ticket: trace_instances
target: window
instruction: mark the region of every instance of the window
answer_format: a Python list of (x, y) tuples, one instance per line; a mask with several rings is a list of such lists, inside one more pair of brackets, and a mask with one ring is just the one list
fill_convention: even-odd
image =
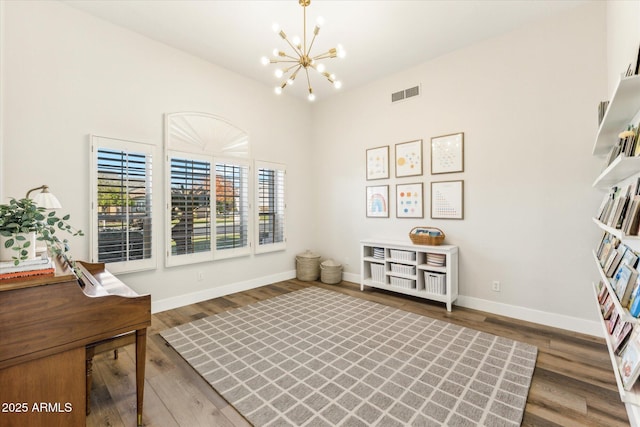
[(253, 235), (251, 205), (252, 183), (250, 179), (250, 163), (249, 138), (247, 133), (224, 119), (206, 113), (182, 112), (167, 114), (165, 124), (165, 145), (167, 180), (167, 204), (166, 239), (169, 245), (166, 252), (166, 266), (181, 265), (247, 255), (251, 253)]
[[(249, 168), (244, 160), (221, 160), (211, 157), (185, 153), (169, 152), (168, 160), (170, 172), (169, 180), (170, 194), (170, 212), (171, 220), (169, 224), (170, 248), (168, 252), (168, 265), (179, 265), (248, 254), (250, 250), (249, 227), (249, 188), (248, 184)], [(215, 186), (211, 187), (212, 165), (215, 169)]]
[(189, 159), (171, 158), (171, 221), (172, 255), (178, 255), (211, 251), (210, 167), (210, 163), (206, 161), (200, 161)]
[(280, 250), (284, 250), (286, 246), (285, 231), (285, 182), (286, 170), (284, 166), (279, 164), (262, 162), (256, 162), (256, 167), (257, 173), (256, 178), (256, 214), (257, 234), (256, 238), (257, 244), (256, 253)]
[(91, 261), (108, 263), (111, 271), (119, 273), (155, 268), (156, 264), (154, 244), (153, 222), (152, 171), (154, 146), (142, 143), (95, 136), (91, 135), (91, 142), (91, 211)]
[(249, 200), (248, 195), (249, 190), (248, 183), (249, 168), (247, 165), (239, 164), (237, 160), (232, 161), (216, 162), (216, 186), (215, 190), (216, 204), (216, 246), (217, 258), (224, 257), (231, 254), (236, 255), (248, 253), (249, 246), (248, 223)]

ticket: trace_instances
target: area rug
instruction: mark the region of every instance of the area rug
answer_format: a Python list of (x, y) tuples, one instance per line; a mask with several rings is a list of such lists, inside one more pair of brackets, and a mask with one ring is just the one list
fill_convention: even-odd
[(160, 334), (182, 357), (254, 426), (421, 426), (518, 426), (521, 422), (537, 354), (537, 347), (316, 287), (310, 287), (221, 313), (164, 331)]

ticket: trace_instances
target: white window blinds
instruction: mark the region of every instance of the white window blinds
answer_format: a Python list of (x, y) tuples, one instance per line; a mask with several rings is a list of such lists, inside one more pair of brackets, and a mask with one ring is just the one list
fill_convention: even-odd
[(180, 255), (211, 251), (211, 220), (210, 197), (210, 162), (183, 158), (171, 158), (171, 232), (172, 243), (171, 247), (172, 255)]
[(260, 162), (256, 162), (257, 175), (256, 186), (256, 201), (257, 209), (256, 213), (257, 233), (257, 244), (256, 252), (263, 252), (281, 250), (285, 248), (285, 209), (286, 205), (285, 198), (285, 182), (286, 170), (284, 166), (279, 164)]
[(91, 170), (92, 212), (91, 242), (92, 260), (96, 262), (106, 262), (114, 273), (156, 268), (153, 228), (154, 222), (153, 218), (154, 202), (152, 188), (153, 155), (154, 147), (147, 144), (102, 137), (91, 136), (91, 153), (92, 157)]
[(249, 166), (243, 162), (236, 160), (216, 160), (216, 185), (215, 189), (216, 205), (216, 258), (224, 258), (232, 255), (249, 254), (249, 243)]

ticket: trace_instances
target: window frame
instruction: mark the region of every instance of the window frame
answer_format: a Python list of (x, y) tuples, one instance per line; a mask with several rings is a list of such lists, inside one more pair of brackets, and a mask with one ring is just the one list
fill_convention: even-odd
[[(254, 204), (254, 221), (255, 230), (254, 237), (255, 245), (254, 252), (258, 254), (286, 250), (287, 236), (287, 172), (286, 165), (279, 163), (255, 160), (254, 165), (255, 172), (254, 190), (255, 195)], [(274, 170), (283, 172), (282, 194), (281, 197), (276, 196), (276, 204), (282, 204), (282, 232), (283, 236), (282, 241), (270, 243), (261, 243), (260, 236), (260, 218), (261, 214), (260, 209), (260, 169)], [(278, 215), (278, 210), (273, 214)]]
[(90, 246), (90, 258), (92, 262), (99, 262), (99, 236), (98, 228), (99, 224), (98, 215), (99, 206), (98, 201), (98, 154), (101, 149), (118, 150), (125, 152), (145, 155), (145, 165), (148, 174), (145, 178), (147, 192), (144, 194), (151, 194), (151, 205), (149, 210), (150, 224), (148, 232), (151, 238), (149, 247), (151, 254), (150, 258), (112, 262), (105, 262), (111, 272), (118, 274), (157, 269), (157, 224), (161, 217), (158, 210), (159, 205), (153, 184), (153, 172), (157, 163), (156, 146), (152, 144), (93, 135), (89, 135), (90, 151), (90, 230), (89, 234)]

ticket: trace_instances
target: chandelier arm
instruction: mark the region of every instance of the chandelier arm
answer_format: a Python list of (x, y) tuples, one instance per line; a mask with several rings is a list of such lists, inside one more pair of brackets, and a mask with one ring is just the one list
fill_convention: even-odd
[(312, 49), (312, 47), (315, 41), (316, 37), (317, 34), (315, 32), (314, 35), (309, 45), (309, 47), (307, 51), (306, 52), (308, 56), (309, 54)]
[(335, 49), (330, 49), (329, 51), (322, 53), (311, 58), (314, 60), (325, 59), (338, 57), (337, 56), (336, 52), (335, 54)]
[(281, 63), (299, 63), (299, 60), (296, 58), (291, 59), (293, 60), (284, 60), (272, 59), (271, 58), (270, 63), (274, 64)]
[(309, 75), (308, 68), (305, 67), (306, 78), (307, 80), (308, 88), (311, 93), (312, 89), (310, 82), (310, 78)]
[(294, 51), (296, 53), (301, 56), (303, 55), (303, 52), (296, 46), (286, 37), (283, 37), (283, 38), (289, 45)]
[(283, 74), (285, 74), (289, 72), (291, 70), (297, 66), (299, 67), (302, 65), (296, 64), (295, 64), (283, 70)]
[(297, 75), (297, 74), (302, 66), (303, 65), (298, 65), (298, 66), (295, 71), (291, 74), (290, 79), (293, 81)]

